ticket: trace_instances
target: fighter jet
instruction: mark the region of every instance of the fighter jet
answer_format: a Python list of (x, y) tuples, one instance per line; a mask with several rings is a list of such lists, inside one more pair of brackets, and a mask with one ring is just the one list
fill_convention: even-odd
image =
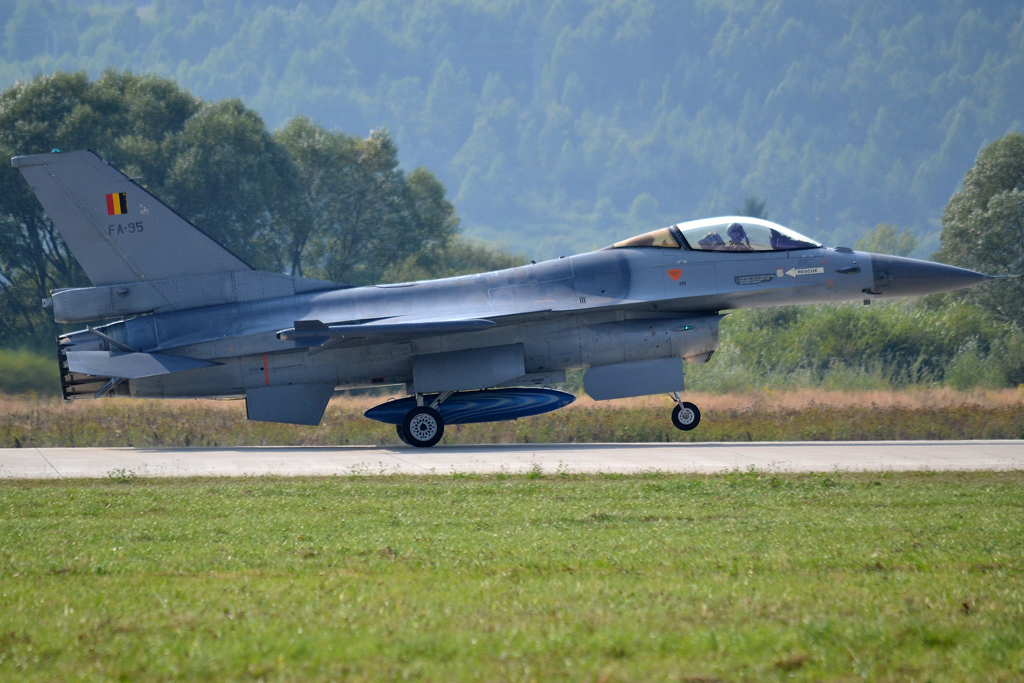
[(403, 385), (408, 398), (389, 401), (366, 412), (366, 417), (395, 425), (399, 438), (415, 447), (431, 447), (441, 439), (446, 424), (508, 420), (556, 410), (576, 397), (547, 387), (565, 381), (567, 369), (585, 368), (584, 389), (595, 401), (668, 393), (676, 404), (670, 419), (679, 430), (692, 430), (700, 421), (699, 407), (683, 399), (685, 363), (706, 363), (719, 346), (719, 322), (729, 310), (754, 307), (873, 300), (951, 291), (992, 279), (974, 271), (912, 259), (828, 247), (770, 221), (733, 215), (681, 223), (633, 237), (596, 251), (500, 271), (434, 280), (358, 287), (254, 269), (91, 151), (13, 157), (13, 160), (94, 286), (56, 290), (46, 302), (58, 323), (97, 323), (56, 339), (64, 399), (122, 396), (138, 398), (245, 397), (248, 420), (319, 425), (331, 395), (338, 389)]

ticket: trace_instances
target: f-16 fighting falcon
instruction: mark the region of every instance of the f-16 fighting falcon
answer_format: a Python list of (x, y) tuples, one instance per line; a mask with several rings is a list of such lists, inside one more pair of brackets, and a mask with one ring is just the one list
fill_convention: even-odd
[(58, 323), (112, 322), (61, 336), (57, 339), (63, 397), (73, 399), (114, 395), (141, 398), (245, 397), (248, 419), (317, 426), (335, 390), (403, 384), (409, 397), (384, 403), (366, 412), (366, 417), (395, 425), (400, 439), (415, 447), (431, 447), (441, 439), (446, 424), (508, 420), (552, 411), (574, 401), (573, 395), (545, 387), (565, 381), (566, 370), (585, 367), (584, 389), (595, 401), (667, 393), (676, 403), (670, 419), (679, 430), (693, 430), (701, 419), (697, 406), (683, 400), (684, 363), (706, 363), (718, 347), (718, 326), (724, 311), (740, 308), (907, 297), (961, 289), (993, 278), (968, 270), (931, 262), (826, 247), (783, 226), (761, 219), (730, 216), (680, 223), (622, 241), (598, 251), (500, 271), (428, 281), (358, 287), (253, 269), (94, 153), (81, 151), (12, 158), (94, 287), (56, 290), (48, 301)]

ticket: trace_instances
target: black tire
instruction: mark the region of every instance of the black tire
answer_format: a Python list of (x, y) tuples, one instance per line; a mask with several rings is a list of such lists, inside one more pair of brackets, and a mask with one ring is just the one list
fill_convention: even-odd
[(426, 406), (422, 406), (413, 409), (408, 413), (403, 422), (402, 427), (406, 442), (415, 447), (426, 448), (434, 446), (443, 437), (444, 429), (444, 420), (436, 410)]
[(673, 410), (671, 418), (674, 425), (677, 429), (684, 431), (689, 431), (697, 427), (700, 421), (701, 417), (700, 411), (694, 403), (684, 402), (680, 405), (677, 405)]
[(405, 436), (402, 424), (396, 424), (395, 426), (398, 437), (405, 445), (410, 445)]

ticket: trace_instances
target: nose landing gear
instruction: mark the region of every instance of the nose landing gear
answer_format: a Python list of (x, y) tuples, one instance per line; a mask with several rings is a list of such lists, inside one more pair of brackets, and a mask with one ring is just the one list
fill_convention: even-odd
[(682, 401), (679, 392), (673, 392), (670, 396), (677, 404), (673, 410), (671, 417), (673, 425), (678, 429), (684, 431), (689, 431), (697, 427), (701, 418), (700, 412), (696, 405), (692, 403)]

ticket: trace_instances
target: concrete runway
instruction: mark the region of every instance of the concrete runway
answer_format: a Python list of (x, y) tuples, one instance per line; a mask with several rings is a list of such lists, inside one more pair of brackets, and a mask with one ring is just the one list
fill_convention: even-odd
[(657, 444), (574, 444), (454, 446), (420, 449), (387, 446), (195, 448), (172, 449), (122, 448), (40, 448), (0, 449), (0, 478), (23, 479), (106, 477), (119, 474), (152, 477), (275, 475), (299, 476), (395, 473), (424, 474), (527, 472), (538, 466), (550, 474), (560, 468), (571, 472), (628, 473), (646, 471), (709, 473), (751, 468), (779, 472), (951, 470), (1024, 470), (1024, 440), (1004, 441), (796, 442)]

